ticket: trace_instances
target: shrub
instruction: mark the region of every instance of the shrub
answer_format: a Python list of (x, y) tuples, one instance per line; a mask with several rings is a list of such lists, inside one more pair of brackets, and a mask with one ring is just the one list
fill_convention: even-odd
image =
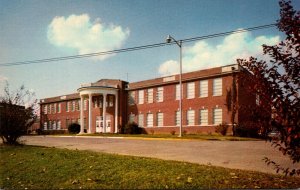
[(170, 132), (171, 135), (175, 135), (176, 132), (173, 130)]
[(251, 126), (243, 125), (239, 124), (241, 125), (237, 125), (235, 130), (235, 134), (236, 136), (245, 137), (259, 137), (258, 133), (259, 129), (255, 127)]
[(80, 132), (80, 125), (76, 123), (73, 123), (69, 125), (68, 128), (69, 133), (74, 134), (76, 134)]
[(124, 128), (123, 131), (124, 134), (141, 134), (142, 130), (136, 123), (132, 122), (133, 123), (127, 123)]
[(227, 134), (228, 127), (230, 127), (225, 123), (221, 123), (223, 124), (220, 124), (216, 127), (215, 132), (220, 134), (224, 136)]

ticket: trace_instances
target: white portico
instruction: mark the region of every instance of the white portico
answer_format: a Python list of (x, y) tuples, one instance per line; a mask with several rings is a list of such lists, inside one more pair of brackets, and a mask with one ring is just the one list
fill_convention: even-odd
[[(88, 98), (88, 109), (87, 107), (88, 115), (88, 124), (87, 133), (98, 132), (108, 133), (112, 132), (117, 133), (118, 131), (118, 114), (119, 116), (118, 109), (118, 93), (119, 89), (115, 86), (103, 84), (88, 83), (90, 84), (82, 84), (80, 88), (76, 91), (78, 91), (80, 95), (80, 127), (81, 125), (80, 132), (81, 134), (84, 133), (84, 99)], [(107, 115), (107, 96), (108, 96), (113, 94), (114, 98), (114, 131), (110, 131), (110, 123), (106, 123)], [(101, 124), (100, 126), (100, 121), (98, 121), (98, 118), (100, 118), (100, 115), (96, 117), (97, 119), (93, 120), (92, 106), (93, 102), (92, 100), (93, 96), (99, 96), (100, 94), (103, 98), (102, 103), (102, 109)], [(92, 131), (93, 123), (96, 123), (96, 129)], [(102, 128), (99, 131), (98, 128)]]

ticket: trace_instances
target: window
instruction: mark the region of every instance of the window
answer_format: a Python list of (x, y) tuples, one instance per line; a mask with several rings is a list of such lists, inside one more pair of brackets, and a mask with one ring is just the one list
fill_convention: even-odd
[(87, 110), (87, 106), (88, 102), (87, 99), (84, 99), (84, 110)]
[(57, 122), (57, 127), (56, 125), (58, 131), (59, 130), (61, 129), (61, 121), (59, 119)]
[(81, 101), (82, 100), (78, 100), (77, 103), (77, 111), (80, 111)]
[(66, 112), (69, 112), (69, 102), (66, 102)]
[(146, 126), (149, 127), (153, 127), (153, 114), (152, 113), (148, 113), (147, 116)]
[(187, 113), (187, 125), (190, 125), (188, 126), (193, 125), (195, 124), (194, 120), (195, 116), (194, 118), (195, 114), (194, 110), (188, 110)]
[(44, 105), (44, 114), (47, 114), (47, 105)]
[(51, 123), (52, 125), (51, 121), (48, 121), (48, 130), (52, 130), (52, 126)]
[(259, 106), (260, 104), (260, 98), (259, 94), (256, 94), (256, 105)]
[(113, 102), (114, 98), (113, 96), (109, 96), (109, 107), (113, 107), (113, 103), (114, 104)]
[(145, 126), (144, 125), (144, 115), (143, 114), (139, 114), (138, 117), (138, 125), (141, 127)]
[(176, 111), (175, 114), (175, 122), (176, 126), (179, 126), (180, 124), (180, 111)]
[(45, 131), (46, 129), (47, 131), (47, 122), (44, 122), (44, 127), (43, 125)]
[(99, 106), (99, 104), (98, 97), (93, 97), (93, 106), (94, 108), (98, 108)]
[(213, 96), (221, 96), (222, 94), (222, 78), (216, 78), (218, 79), (214, 79), (213, 82)]
[(50, 103), (47, 107), (47, 113), (50, 114), (51, 114), (51, 105)]
[(200, 110), (200, 122), (199, 120), (200, 125), (208, 125), (208, 110), (207, 109), (204, 109)]
[(56, 130), (56, 121), (52, 121), (52, 129), (55, 130)]
[(195, 83), (193, 82), (189, 82), (191, 83), (187, 83), (187, 98), (190, 99), (195, 97)]
[(158, 87), (157, 90), (157, 94), (156, 101), (159, 102), (163, 102), (163, 87)]
[(54, 108), (53, 107), (54, 112), (52, 113), (56, 113), (56, 108), (57, 104), (55, 102), (53, 106)]
[(157, 113), (157, 126), (161, 127), (162, 125), (163, 127), (163, 113)]
[(148, 89), (147, 92), (148, 95), (147, 100), (148, 103), (153, 103), (153, 89)]
[(222, 122), (222, 109), (220, 108), (217, 108), (213, 109), (213, 124), (216, 125), (223, 123)]
[(200, 81), (200, 97), (208, 97), (208, 80), (202, 80), (204, 81)]
[(179, 100), (180, 98), (180, 86), (178, 83), (176, 86), (176, 93), (175, 97), (176, 95), (176, 100)]
[(75, 111), (76, 106), (76, 102), (74, 101), (72, 101), (72, 112)]
[(77, 123), (81, 125), (81, 121), (80, 118), (78, 118)]
[(60, 113), (61, 113), (61, 103), (58, 103), (57, 108), (57, 112)]
[(128, 104), (130, 105), (134, 105), (135, 103), (135, 91), (130, 91), (132, 92), (129, 92), (128, 100)]
[(144, 90), (139, 90), (138, 93), (138, 104), (143, 104), (144, 102)]
[(129, 117), (129, 123), (131, 123), (135, 122), (135, 114), (130, 114)]
[(50, 109), (52, 111), (50, 111), (52, 115), (54, 112), (54, 105), (52, 104), (50, 104)]

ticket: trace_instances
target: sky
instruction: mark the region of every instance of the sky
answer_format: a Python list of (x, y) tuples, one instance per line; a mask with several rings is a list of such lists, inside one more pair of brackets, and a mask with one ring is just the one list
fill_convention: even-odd
[[(112, 50), (165, 42), (166, 36), (170, 35), (178, 40), (275, 23), (279, 16), (279, 6), (277, 0), (152, 0), (31, 0), (0, 0), (0, 64), (82, 54), (107, 51)], [(5, 67), (0, 67), (0, 95), (2, 95), (5, 83), (8, 82), (12, 91), (23, 85), (36, 94), (37, 99), (63, 95), (76, 92), (80, 84), (94, 82), (101, 79), (119, 79), (132, 82), (176, 74), (179, 70), (179, 48), (175, 44), (156, 48), (87, 58)], [(183, 71), (187, 72), (231, 64), (235, 64), (237, 58), (247, 58), (251, 56), (262, 58), (262, 44), (274, 45), (284, 39), (284, 35), (275, 27), (261, 30), (242, 33), (183, 44)], [(296, 10), (300, 10), (300, 1), (294, 0), (292, 4)]]

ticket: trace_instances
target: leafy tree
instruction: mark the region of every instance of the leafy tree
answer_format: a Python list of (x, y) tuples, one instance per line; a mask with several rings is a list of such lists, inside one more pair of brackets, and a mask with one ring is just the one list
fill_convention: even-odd
[[(271, 58), (267, 61), (259, 60), (251, 56), (248, 61), (239, 59), (238, 63), (242, 66), (247, 69), (253, 74), (252, 81), (254, 85), (250, 89), (250, 91), (256, 93), (259, 98), (259, 107), (272, 114), (272, 117), (267, 117), (259, 110), (256, 111), (256, 117), (258, 122), (268, 118), (268, 122), (263, 125), (263, 132), (266, 133), (272, 129), (276, 129), (280, 133), (279, 138), (271, 138), (269, 139), (276, 148), (291, 159), (295, 163), (299, 163), (300, 159), (300, 104), (299, 100), (300, 96), (300, 54), (300, 11), (295, 11), (290, 1), (281, 0), (279, 3), (280, 7), (280, 18), (277, 22), (277, 26), (279, 30), (285, 33), (286, 38), (277, 45), (271, 46), (263, 45), (263, 53)], [(297, 174), (300, 175), (300, 169), (293, 169), (285, 168), (276, 163), (268, 158), (265, 158), (266, 163), (274, 165), (277, 172), (293, 175)]]
[(0, 136), (4, 144), (19, 144), (18, 140), (22, 136), (26, 134), (28, 129), (35, 121), (37, 117), (35, 113), (35, 108), (37, 100), (33, 100), (34, 94), (29, 91), (30, 90), (25, 90), (25, 86), (21, 86), (16, 92), (10, 92), (8, 82), (4, 89), (4, 95), (0, 97), (1, 110), (0, 125)]
[(77, 123), (71, 123), (68, 127), (68, 129), (69, 133), (74, 134), (78, 134), (80, 131), (80, 125)]

